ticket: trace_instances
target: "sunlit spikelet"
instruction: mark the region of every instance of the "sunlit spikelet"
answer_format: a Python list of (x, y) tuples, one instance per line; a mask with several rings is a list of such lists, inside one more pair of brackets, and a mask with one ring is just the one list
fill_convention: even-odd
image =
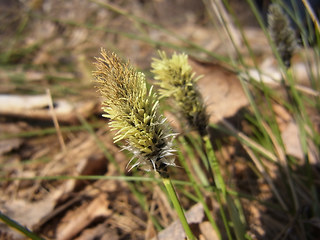
[(279, 5), (274, 3), (270, 5), (269, 9), (268, 18), (268, 30), (280, 56), (286, 67), (290, 67), (291, 63), (291, 58), (294, 52), (297, 47), (297, 43), (295, 33), (290, 25), (290, 21), (287, 15), (283, 11)]
[(95, 80), (98, 84), (99, 91), (105, 99), (103, 103), (103, 109), (106, 113), (104, 116), (110, 119), (109, 124), (112, 130), (117, 131), (115, 135), (114, 141), (117, 142), (124, 139), (127, 141), (127, 146), (123, 148), (130, 150), (134, 155), (130, 163), (135, 160), (130, 170), (137, 166), (148, 171), (153, 169), (159, 172), (164, 171), (168, 165), (174, 165), (174, 160), (172, 142), (174, 137), (163, 115), (158, 112), (158, 100), (156, 95), (151, 89), (147, 90), (146, 82), (144, 74), (135, 70), (128, 62), (124, 62), (113, 53), (109, 53), (102, 49), (101, 52), (101, 58), (96, 58), (97, 62), (95, 64), (97, 70), (93, 72)]
[(195, 78), (195, 73), (192, 72), (192, 69), (188, 62), (188, 56), (185, 54), (176, 54), (175, 52), (169, 60), (164, 52), (159, 52), (160, 59), (154, 59), (152, 65), (153, 70), (152, 71), (155, 75), (155, 79), (158, 80), (157, 84), (161, 87), (160, 92), (161, 97), (166, 97), (173, 96), (179, 107), (180, 111), (187, 121), (190, 126), (198, 131), (202, 136), (207, 134), (208, 119), (209, 119), (202, 97), (197, 87), (196, 83), (199, 78)]

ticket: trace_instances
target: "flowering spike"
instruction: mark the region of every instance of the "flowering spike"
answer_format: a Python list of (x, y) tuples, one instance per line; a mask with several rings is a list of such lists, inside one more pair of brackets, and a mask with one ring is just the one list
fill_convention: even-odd
[(103, 110), (107, 113), (102, 116), (110, 118), (109, 124), (112, 130), (116, 130), (114, 141), (116, 142), (124, 139), (128, 140), (125, 148), (131, 151), (134, 156), (129, 162), (130, 164), (135, 158), (136, 160), (130, 169), (136, 166), (139, 166), (146, 170), (155, 170), (160, 173), (165, 170), (167, 165), (174, 165), (172, 153), (172, 143), (174, 136), (170, 133), (170, 129), (163, 116), (158, 111), (158, 100), (156, 95), (152, 90), (152, 88), (148, 91), (144, 74), (135, 70), (130, 64), (122, 61), (113, 53), (109, 53), (102, 49), (100, 58), (96, 58), (97, 62), (95, 64), (97, 70), (92, 73), (98, 85), (99, 91), (105, 99), (103, 103)]
[(198, 130), (201, 136), (207, 135), (207, 129), (209, 118), (206, 112), (206, 108), (201, 95), (196, 85), (199, 78), (195, 78), (195, 73), (192, 72), (192, 68), (188, 63), (188, 56), (185, 54), (178, 54), (174, 53), (171, 59), (168, 59), (165, 52), (159, 52), (160, 59), (153, 59), (152, 67), (152, 71), (155, 75), (155, 79), (160, 81), (156, 83), (161, 87), (160, 92), (161, 97), (168, 97), (173, 96), (178, 104), (180, 111), (187, 121), (190, 126)]
[(274, 3), (269, 6), (268, 21), (268, 30), (273, 41), (276, 47), (278, 52), (286, 67), (290, 67), (291, 63), (291, 58), (295, 49), (296, 49), (298, 45), (296, 41), (295, 33), (290, 25), (290, 21), (287, 15), (283, 12), (281, 8), (278, 4)]

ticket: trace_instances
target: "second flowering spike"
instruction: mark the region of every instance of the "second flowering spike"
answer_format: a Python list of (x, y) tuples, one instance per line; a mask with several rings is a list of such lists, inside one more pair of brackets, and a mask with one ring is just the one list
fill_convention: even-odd
[(157, 84), (161, 87), (160, 91), (161, 97), (174, 97), (181, 113), (191, 127), (195, 129), (203, 136), (207, 134), (207, 128), (209, 119), (203, 99), (197, 87), (196, 83), (200, 77), (196, 78), (194, 73), (188, 62), (188, 56), (185, 54), (178, 54), (174, 53), (171, 58), (168, 58), (164, 52), (159, 52), (160, 58), (162, 59), (154, 59), (152, 66), (153, 70), (152, 71), (155, 75), (155, 79), (158, 80)]
[(270, 5), (269, 9), (268, 18), (268, 30), (273, 41), (282, 60), (287, 68), (291, 66), (291, 58), (294, 52), (298, 45), (296, 39), (295, 33), (293, 29), (290, 25), (290, 21), (287, 15), (286, 15), (278, 4), (275, 3)]

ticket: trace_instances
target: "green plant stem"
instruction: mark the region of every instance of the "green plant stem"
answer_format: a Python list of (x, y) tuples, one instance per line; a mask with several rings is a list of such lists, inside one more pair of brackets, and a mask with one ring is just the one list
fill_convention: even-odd
[[(212, 144), (208, 135), (204, 135), (206, 136), (203, 136), (203, 143), (205, 144), (205, 148), (209, 163), (212, 170), (212, 174), (213, 174), (216, 187), (217, 187), (215, 192), (217, 200), (220, 206), (220, 213), (222, 217), (223, 222), (226, 229), (226, 232), (228, 236), (228, 239), (233, 239), (231, 233), (227, 219), (225, 212), (223, 208), (223, 202), (226, 202), (226, 196), (227, 192), (226, 190), (226, 186), (222, 177), (218, 162), (215, 155)], [(222, 199), (221, 197), (222, 194)]]
[(175, 191), (171, 181), (169, 178), (162, 178), (162, 181), (167, 191), (175, 209), (177, 212), (179, 218), (187, 236), (189, 240), (191, 240), (196, 239), (193, 234), (187, 221), (183, 210), (180, 203), (178, 199)]
[(303, 3), (313, 22), (316, 27), (317, 30), (320, 34), (320, 27), (319, 22), (317, 18), (315, 13), (307, 0), (302, 0)]
[(217, 187), (223, 194), (224, 196), (226, 193), (226, 187), (220, 171), (219, 165), (216, 158), (211, 142), (208, 135), (207, 135), (203, 137), (203, 144), (205, 145), (205, 149), (207, 157), (209, 161), (210, 167), (211, 167), (213, 176), (214, 176), (215, 184)]
[(7, 225), (11, 227), (20, 232), (27, 237), (33, 240), (42, 240), (44, 239), (36, 235), (32, 232), (18, 223), (7, 216), (5, 215), (0, 211), (0, 220), (4, 222)]
[[(207, 204), (206, 204), (204, 195), (201, 191), (199, 186), (196, 183), (196, 181), (189, 168), (181, 153), (180, 152), (178, 156), (180, 160), (180, 162), (185, 170), (191, 182), (197, 196), (198, 197), (197, 201), (201, 202), (201, 205), (202, 203), (206, 215), (213, 228), (218, 236), (219, 239), (222, 239), (222, 237), (219, 229), (213, 217)], [(189, 147), (188, 147), (186, 142), (182, 137), (180, 140), (184, 146), (187, 151), (189, 156), (194, 155), (189, 153), (192, 152), (189, 150), (188, 152)]]
[[(238, 240), (243, 240), (245, 233), (245, 222), (241, 220), (241, 209), (237, 207), (232, 197), (228, 193), (224, 180), (221, 173), (219, 164), (216, 158), (212, 143), (210, 140), (209, 135), (207, 135), (202, 138), (209, 164), (213, 174), (216, 187), (217, 187), (215, 191), (217, 200), (220, 206), (219, 210), (227, 233), (228, 239), (233, 239), (228, 222), (227, 216), (224, 210), (224, 204), (226, 204), (228, 208), (229, 214), (231, 218), (233, 225), (234, 232)], [(243, 214), (242, 218), (244, 218)]]

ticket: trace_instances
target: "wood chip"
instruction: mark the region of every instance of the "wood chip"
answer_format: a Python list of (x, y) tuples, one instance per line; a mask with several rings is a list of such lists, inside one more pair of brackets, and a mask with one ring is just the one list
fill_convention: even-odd
[[(26, 96), (24, 95), (10, 95), (4, 94), (0, 96), (0, 115), (5, 115), (26, 118), (45, 120), (51, 120), (52, 118), (49, 109), (49, 100), (47, 95)], [(96, 107), (97, 103), (92, 101), (79, 102), (73, 104), (65, 100), (55, 100), (53, 103), (55, 112), (57, 117), (60, 122), (64, 122), (73, 123), (78, 121), (77, 116), (75, 113), (77, 111), (81, 116), (86, 117), (92, 113)]]
[(72, 239), (94, 220), (99, 217), (106, 217), (111, 215), (112, 211), (108, 209), (109, 203), (106, 194), (101, 194), (101, 195), (88, 204), (84, 204), (80, 207), (74, 211), (69, 211), (67, 215), (61, 220), (61, 224), (59, 224), (57, 232), (58, 232), (57, 239), (64, 240)]

